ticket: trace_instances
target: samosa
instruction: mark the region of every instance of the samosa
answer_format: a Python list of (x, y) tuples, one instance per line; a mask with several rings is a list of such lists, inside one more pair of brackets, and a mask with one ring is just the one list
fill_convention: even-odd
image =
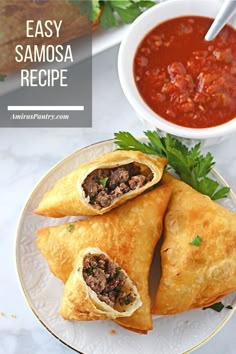
[(89, 247), (96, 247), (106, 254), (125, 271), (136, 287), (143, 305), (137, 309), (132, 316), (125, 318), (120, 318), (115, 321), (125, 327), (138, 332), (145, 333), (152, 328), (151, 308), (151, 304), (148, 287), (148, 283), (149, 271), (152, 260), (153, 254), (156, 244), (160, 237), (162, 230), (162, 223), (164, 215), (171, 193), (171, 187), (167, 186), (161, 186), (136, 198), (113, 210), (103, 215), (65, 225), (45, 228), (38, 231), (37, 247), (46, 259), (50, 269), (53, 274), (64, 282), (66, 282), (75, 265), (75, 261), (82, 249)]
[(226, 209), (222, 206), (214, 202), (207, 196), (201, 194), (183, 182), (178, 180), (166, 173), (162, 180), (162, 185), (171, 186), (173, 190), (165, 218), (164, 227), (164, 240), (161, 249), (161, 257), (162, 273), (159, 286), (156, 295), (153, 308), (153, 313), (161, 315), (174, 314), (196, 308), (200, 308), (208, 306), (220, 300), (223, 296), (236, 289), (236, 214)]
[(78, 320), (115, 319), (119, 317), (127, 317), (132, 315), (142, 304), (137, 288), (127, 274), (118, 264), (114, 263), (110, 257), (99, 249), (91, 246), (80, 251), (75, 263), (74, 268), (65, 284), (60, 312), (64, 319), (73, 320)]
[(112, 209), (137, 196), (149, 188), (158, 183), (162, 176), (164, 168), (167, 162), (165, 158), (155, 158), (137, 151), (126, 151), (116, 150), (103, 155), (90, 162), (81, 165), (69, 174), (61, 178), (50, 191), (46, 193), (35, 211), (38, 214), (53, 217), (58, 217), (84, 215), (96, 215), (103, 214)]

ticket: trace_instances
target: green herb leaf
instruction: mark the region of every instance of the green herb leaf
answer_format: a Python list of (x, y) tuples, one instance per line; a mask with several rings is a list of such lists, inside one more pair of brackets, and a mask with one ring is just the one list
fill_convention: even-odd
[(194, 165), (194, 172), (198, 177), (202, 177), (206, 176), (214, 165), (213, 158), (213, 156), (208, 152), (205, 156), (201, 155), (200, 148), (200, 144), (197, 144), (197, 149), (195, 152), (194, 149), (191, 151), (194, 156), (198, 159), (199, 163), (196, 165)]
[(105, 28), (116, 27), (119, 25), (118, 18), (120, 18), (125, 24), (132, 23), (145, 9), (156, 5), (156, 2), (151, 0), (146, 1), (138, 0), (75, 0), (70, 0), (72, 6), (79, 6), (79, 13), (86, 15), (94, 23), (97, 19), (102, 9), (100, 21), (101, 26)]
[(118, 285), (114, 288), (115, 291), (119, 293), (121, 291), (121, 287), (122, 286)]
[(109, 28), (114, 26), (118, 26), (118, 18), (120, 18), (124, 23), (128, 24), (133, 22), (145, 9), (150, 7), (156, 5), (156, 1), (125, 0), (107, 0), (99, 2), (103, 9), (100, 20), (101, 25), (106, 28)]
[(155, 132), (148, 131), (144, 132), (144, 133), (149, 140), (148, 146), (153, 150), (151, 151), (156, 151), (156, 153), (160, 156), (164, 157), (168, 154), (167, 153), (164, 140), (154, 131)]
[(85, 15), (93, 22), (95, 22), (100, 12), (100, 1), (98, 0), (87, 1), (81, 0), (71, 0), (72, 7), (73, 6), (77, 6), (79, 7), (79, 11), (80, 13)]
[(139, 7), (144, 8), (149, 8), (157, 4), (155, 3), (157, 2), (151, 1), (147, 1), (143, 0), (145, 1), (141, 0), (142, 1), (138, 0), (133, 0), (133, 2), (138, 4)]
[(110, 0), (111, 6), (114, 8), (122, 9), (126, 9), (130, 7), (132, 3), (130, 0)]
[(217, 190), (214, 194), (213, 193), (212, 199), (215, 200), (223, 198), (226, 198), (230, 190), (230, 188), (228, 187), (223, 187), (218, 189)]
[(133, 4), (134, 5), (131, 5), (127, 8), (125, 9), (114, 6), (113, 5), (113, 10), (118, 14), (121, 19), (125, 24), (129, 24), (133, 22), (142, 12), (142, 11), (137, 5)]
[(98, 18), (99, 14), (101, 10), (100, 9), (100, 5), (99, 0), (92, 0), (92, 13), (91, 18), (92, 22), (95, 22)]
[(107, 181), (108, 181), (108, 177), (104, 176), (102, 176), (99, 181), (100, 185), (102, 185), (105, 189), (106, 185)]
[(209, 197), (213, 196), (215, 192), (218, 187), (219, 186), (217, 182), (207, 177), (205, 177), (201, 179), (198, 184), (198, 190), (204, 194), (208, 195)]
[(94, 267), (90, 267), (83, 270), (88, 274), (91, 275), (94, 273), (95, 269)]
[(7, 76), (8, 75), (2, 74), (0, 74), (0, 82), (6, 81), (5, 80)]
[(217, 312), (221, 312), (221, 311), (223, 308), (230, 309), (230, 310), (234, 308), (230, 305), (226, 306), (221, 302), (217, 302), (219, 303), (216, 303), (210, 306), (202, 308), (204, 309), (202, 310), (208, 309), (208, 308), (212, 309)]
[(149, 142), (145, 143), (142, 143), (135, 138), (128, 132), (123, 132), (115, 133), (115, 143), (119, 149), (126, 150), (136, 150), (148, 154), (157, 155), (161, 157), (165, 157), (168, 161), (169, 167), (172, 167), (181, 180), (188, 184), (195, 189), (203, 194), (207, 195), (214, 200), (227, 197), (227, 195), (230, 189), (226, 187), (221, 188), (217, 182), (207, 176), (214, 165), (213, 156), (208, 152), (205, 156), (201, 154), (200, 144), (196, 144), (193, 148), (189, 148), (176, 138), (168, 134), (165, 136), (160, 137), (156, 131), (146, 131), (144, 133)]
[(129, 133), (127, 132), (117, 132), (119, 133), (115, 133), (115, 144), (122, 150), (131, 150), (140, 151), (147, 154), (156, 154), (152, 147), (149, 147), (149, 146), (145, 144), (140, 142)]
[(120, 267), (116, 267), (115, 273), (114, 277), (115, 275), (115, 278), (118, 277), (121, 271), (121, 268)]
[(203, 310), (210, 309), (211, 309), (217, 312), (222, 312), (220, 311), (224, 308), (224, 304), (223, 306), (222, 302), (217, 302), (219, 303), (216, 303), (210, 306), (204, 307)]
[(67, 226), (67, 231), (70, 232), (74, 229), (74, 225), (71, 224)]
[(199, 247), (202, 241), (201, 237), (198, 235), (188, 244), (193, 245)]
[(100, 22), (101, 26), (105, 28), (116, 27), (119, 25), (119, 24), (113, 13), (113, 10), (110, 3), (107, 0), (104, 5), (104, 7), (101, 15)]

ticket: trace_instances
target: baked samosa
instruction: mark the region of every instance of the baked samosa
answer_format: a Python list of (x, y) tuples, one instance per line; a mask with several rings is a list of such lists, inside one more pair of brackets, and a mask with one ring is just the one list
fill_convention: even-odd
[(138, 195), (155, 184), (158, 183), (162, 176), (164, 167), (167, 161), (162, 158), (155, 158), (136, 151), (124, 151), (116, 150), (101, 156), (90, 162), (82, 165), (68, 175), (60, 179), (50, 191), (45, 194), (35, 213), (52, 217), (58, 217), (84, 215), (95, 215), (102, 214)]
[(114, 319), (118, 317), (127, 317), (132, 315), (142, 304), (139, 294), (136, 287), (125, 271), (110, 259), (110, 257), (99, 249), (89, 247), (80, 251), (75, 263), (74, 268), (65, 284), (60, 312), (64, 319), (71, 320), (95, 320)]
[(173, 189), (172, 194), (165, 218), (164, 227), (164, 240), (161, 249), (161, 254), (162, 274), (154, 302), (153, 313), (162, 315), (173, 314), (196, 308), (200, 308), (208, 306), (218, 301), (226, 294), (236, 289), (236, 214), (226, 209), (220, 205), (214, 202), (207, 196), (203, 195), (196, 191), (186, 184), (176, 179), (168, 174), (165, 174), (162, 180), (163, 185), (170, 185)]
[(155, 246), (161, 235), (163, 218), (171, 193), (171, 187), (167, 186), (161, 186), (136, 198), (109, 212), (86, 220), (81, 220), (74, 223), (53, 227), (48, 227), (38, 231), (37, 246), (40, 251), (46, 259), (50, 269), (53, 274), (64, 282), (66, 282), (74, 266), (75, 261), (81, 249), (89, 247), (95, 247), (100, 249), (104, 252), (127, 273), (136, 286), (142, 302), (142, 306), (136, 310), (134, 314), (130, 317), (117, 319), (116, 322), (125, 327), (143, 333), (145, 333), (152, 328), (151, 305), (148, 287), (149, 287), (148, 281), (149, 271)]

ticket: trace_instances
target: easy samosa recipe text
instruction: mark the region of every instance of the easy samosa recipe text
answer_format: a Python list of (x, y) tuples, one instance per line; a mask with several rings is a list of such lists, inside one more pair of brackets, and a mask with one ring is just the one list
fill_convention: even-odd
[[(34, 38), (47, 38), (60, 37), (60, 31), (62, 27), (62, 20), (58, 22), (54, 20), (48, 20), (44, 21), (36, 20), (26, 20), (26, 38), (32, 38), (27, 45), (24, 46), (20, 44), (16, 45), (15, 50), (15, 60), (19, 63), (41, 63), (66, 62), (68, 61), (73, 62), (73, 57), (71, 47), (70, 45), (54, 45), (52, 44), (32, 45)], [(34, 87), (38, 86), (45, 87), (45, 86), (52, 87), (58, 84), (61, 86), (68, 86), (67, 81), (67, 69), (21, 69), (21, 87)]]

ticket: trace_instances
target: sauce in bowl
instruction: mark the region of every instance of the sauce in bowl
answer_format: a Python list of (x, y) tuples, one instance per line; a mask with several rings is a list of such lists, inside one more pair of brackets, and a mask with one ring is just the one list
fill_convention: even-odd
[(139, 93), (148, 106), (161, 117), (177, 125), (193, 128), (205, 128), (220, 125), (236, 118), (236, 30), (227, 25), (213, 41), (209, 42), (205, 41), (204, 37), (212, 22), (210, 18), (195, 16), (187, 16), (172, 19), (162, 23), (150, 31), (141, 42), (136, 52), (134, 60), (134, 77)]

